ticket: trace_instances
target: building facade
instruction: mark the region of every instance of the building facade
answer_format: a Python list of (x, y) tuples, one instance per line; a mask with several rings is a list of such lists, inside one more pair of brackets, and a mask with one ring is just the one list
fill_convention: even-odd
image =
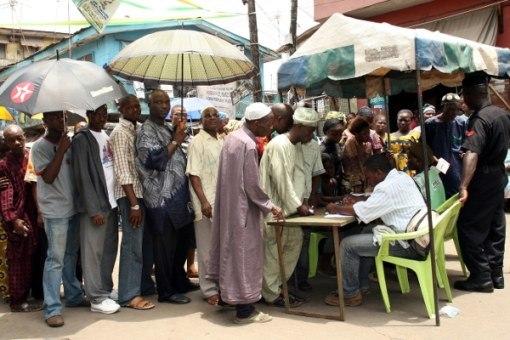
[(30, 30), (23, 30), (11, 28), (0, 28), (0, 70), (8, 66), (20, 61), (46, 47), (68, 37), (70, 35), (64, 33)]

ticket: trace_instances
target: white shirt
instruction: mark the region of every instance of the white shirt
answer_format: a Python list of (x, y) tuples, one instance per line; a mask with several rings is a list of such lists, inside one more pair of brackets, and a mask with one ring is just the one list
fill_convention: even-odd
[[(210, 205), (214, 208), (218, 172), (220, 155), (223, 144), (223, 139), (219, 138), (215, 138), (202, 129), (193, 139), (189, 145), (188, 150), (188, 154), (186, 174), (196, 176), (200, 178), (204, 194)], [(202, 219), (201, 204), (190, 182), (190, 191), (192, 196), (192, 200), (195, 213), (195, 221), (199, 221)]]
[(117, 208), (117, 203), (115, 197), (115, 178), (113, 164), (113, 154), (111, 146), (109, 141), (109, 137), (105, 131), (97, 132), (90, 130), (90, 131), (95, 138), (99, 146), (100, 158), (103, 167), (104, 173), (107, 189), (109, 201), (112, 209)]
[(409, 222), (416, 212), (426, 207), (425, 202), (418, 188), (411, 177), (404, 173), (393, 169), (388, 174), (385, 179), (374, 187), (374, 191), (366, 201), (354, 204), (353, 207), (357, 217), (363, 222), (367, 224), (379, 218), (388, 226), (392, 226), (395, 231), (399, 233), (405, 232)]

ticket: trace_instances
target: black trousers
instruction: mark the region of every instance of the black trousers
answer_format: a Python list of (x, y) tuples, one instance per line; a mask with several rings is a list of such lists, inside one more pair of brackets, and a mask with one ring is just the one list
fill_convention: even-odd
[(184, 293), (188, 291), (190, 282), (186, 275), (186, 272), (184, 268), (187, 252), (189, 250), (194, 238), (193, 228), (193, 224), (188, 225), (176, 231), (170, 223), (159, 233), (153, 233), (154, 255), (156, 283), (159, 300), (165, 300), (177, 293)]
[(253, 304), (237, 304), (239, 305), (235, 305), (236, 309), (236, 317), (239, 318), (246, 318), (250, 317), (255, 310), (255, 306), (254, 308)]
[(153, 233), (148, 223), (144, 226), (143, 237), (143, 243), (142, 247), (143, 259), (142, 271), (141, 284), (141, 293), (143, 296), (155, 294), (156, 291), (155, 284), (151, 276), (154, 265), (154, 246)]
[(506, 224), (504, 209), (504, 190), (507, 180), (504, 173), (479, 174), (475, 175), (468, 189), (468, 200), (461, 210), (458, 222), (458, 234), (462, 255), (465, 263), (470, 272), (470, 279), (480, 282), (490, 281), (493, 272), (497, 273), (503, 266)]

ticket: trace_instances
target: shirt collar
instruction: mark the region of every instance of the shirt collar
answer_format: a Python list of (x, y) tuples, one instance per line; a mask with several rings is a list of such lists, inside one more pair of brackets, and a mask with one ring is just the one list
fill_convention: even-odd
[(246, 125), (243, 125), (242, 128), (245, 133), (254, 141), (256, 141), (256, 138), (254, 134), (248, 129)]
[(198, 134), (200, 134), (204, 135), (205, 138), (208, 139), (218, 140), (218, 138), (215, 138), (205, 131), (206, 130), (201, 129)]
[[(135, 128), (134, 124), (132, 122), (121, 117), (119, 119), (119, 124), (123, 127), (130, 130), (130, 131), (134, 132), (136, 131)], [(137, 121), (136, 125), (137, 129), (139, 127), (139, 123)]]

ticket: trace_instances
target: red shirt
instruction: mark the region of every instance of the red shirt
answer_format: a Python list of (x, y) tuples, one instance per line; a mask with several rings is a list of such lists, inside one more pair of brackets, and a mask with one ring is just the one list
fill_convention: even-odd
[(0, 213), (5, 222), (12, 222), (17, 219), (24, 219), (26, 215), (25, 202), (26, 204), (26, 183), (24, 179), (25, 177), (28, 161), (28, 151), (25, 151), (25, 156), (20, 158), (16, 157), (9, 151), (0, 162), (0, 177), (6, 177), (9, 181), (7, 188), (0, 192)]

